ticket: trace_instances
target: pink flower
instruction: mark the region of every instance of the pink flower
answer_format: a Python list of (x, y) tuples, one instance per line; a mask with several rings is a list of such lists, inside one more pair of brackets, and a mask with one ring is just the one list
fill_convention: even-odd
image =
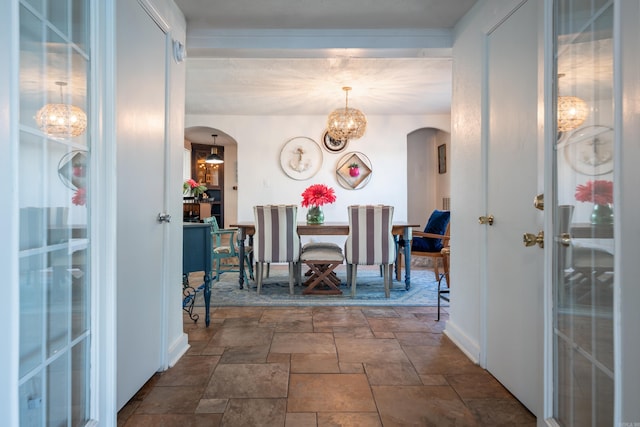
[(315, 184), (308, 187), (302, 194), (303, 199), (302, 202), (302, 207), (317, 206), (323, 206), (321, 205), (332, 203), (336, 201), (336, 197), (333, 188), (329, 187), (323, 184)]
[(592, 180), (594, 181), (589, 181), (582, 185), (578, 185), (576, 188), (575, 197), (577, 201), (584, 202), (591, 202), (595, 204), (609, 204), (613, 202), (613, 182), (605, 180)]

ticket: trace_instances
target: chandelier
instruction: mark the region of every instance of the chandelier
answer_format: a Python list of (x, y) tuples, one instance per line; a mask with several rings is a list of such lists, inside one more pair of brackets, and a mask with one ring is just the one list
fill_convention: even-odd
[(67, 83), (58, 81), (54, 83), (60, 87), (60, 103), (45, 104), (36, 114), (35, 119), (38, 126), (44, 133), (51, 137), (59, 139), (79, 136), (86, 130), (87, 122), (87, 116), (83, 110), (71, 104), (66, 104), (62, 102), (63, 98), (62, 89)]
[(557, 128), (558, 132), (565, 132), (575, 129), (584, 123), (588, 114), (588, 108), (586, 102), (580, 98), (573, 96), (559, 96), (557, 100)]
[(345, 109), (340, 108), (335, 110), (328, 116), (327, 125), (327, 132), (334, 140), (345, 141), (362, 137), (366, 129), (367, 121), (365, 116), (360, 110), (348, 107), (348, 93), (351, 87), (344, 87), (342, 88), (346, 93)]

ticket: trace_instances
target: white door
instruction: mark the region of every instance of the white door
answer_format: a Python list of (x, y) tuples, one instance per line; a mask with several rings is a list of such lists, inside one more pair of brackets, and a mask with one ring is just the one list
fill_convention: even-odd
[(542, 330), (543, 308), (542, 304), (543, 250), (536, 246), (524, 247), (523, 232), (537, 233), (543, 226), (543, 213), (533, 207), (533, 200), (542, 187), (538, 180), (538, 121), (537, 94), (538, 70), (537, 1), (529, 0), (516, 10), (488, 35), (489, 124), (487, 162), (488, 189), (487, 214), (495, 216), (493, 225), (486, 225), (487, 231), (486, 354), (486, 368), (530, 410), (535, 414), (539, 413), (542, 391)]
[[(120, 409), (161, 366), (162, 349), (163, 241), (166, 225), (156, 220), (164, 205), (165, 149), (165, 91), (157, 88), (166, 88), (166, 35), (136, 1), (118, 1), (117, 6), (118, 35), (117, 100), (118, 234), (117, 260), (118, 290), (117, 306), (118, 310), (117, 402)], [(137, 43), (130, 43), (133, 38)]]

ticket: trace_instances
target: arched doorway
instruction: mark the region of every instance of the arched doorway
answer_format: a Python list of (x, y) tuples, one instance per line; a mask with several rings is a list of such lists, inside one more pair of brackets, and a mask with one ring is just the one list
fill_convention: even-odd
[[(192, 143), (201, 146), (209, 146), (214, 147), (214, 140), (216, 147), (221, 147), (223, 151), (224, 166), (221, 168), (223, 172), (221, 190), (222, 197), (223, 221), (222, 227), (237, 222), (237, 190), (238, 186), (237, 167), (237, 142), (233, 137), (221, 130), (213, 127), (205, 126), (193, 126), (185, 129), (184, 138), (183, 177), (185, 180), (190, 178), (197, 179), (193, 176), (192, 169)], [(216, 135), (215, 139), (212, 135)]]

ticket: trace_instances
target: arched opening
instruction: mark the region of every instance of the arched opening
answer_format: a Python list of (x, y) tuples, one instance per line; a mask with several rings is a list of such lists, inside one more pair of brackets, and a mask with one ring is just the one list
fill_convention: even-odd
[[(409, 222), (421, 225), (419, 230), (423, 231), (431, 214), (435, 209), (450, 210), (450, 133), (436, 128), (420, 128), (407, 135), (407, 217)], [(411, 262), (412, 266), (433, 267), (433, 259), (428, 257), (412, 257)]]
[[(199, 182), (193, 171), (193, 161), (192, 150), (193, 146), (204, 146), (217, 147), (223, 151), (223, 155), (224, 163), (221, 169), (223, 173), (220, 179), (220, 184), (221, 204), (223, 223), (219, 225), (222, 227), (237, 221), (238, 204), (237, 191), (238, 186), (237, 167), (237, 142), (233, 137), (221, 130), (213, 127), (205, 126), (193, 126), (185, 129), (184, 138), (183, 171), (183, 176), (184, 180), (191, 178)], [(212, 135), (216, 135), (215, 139)]]
[(414, 131), (407, 135), (407, 218), (409, 222), (421, 224), (423, 228), (429, 216), (434, 209), (443, 209), (448, 210), (450, 206), (450, 133), (436, 128), (423, 128)]

